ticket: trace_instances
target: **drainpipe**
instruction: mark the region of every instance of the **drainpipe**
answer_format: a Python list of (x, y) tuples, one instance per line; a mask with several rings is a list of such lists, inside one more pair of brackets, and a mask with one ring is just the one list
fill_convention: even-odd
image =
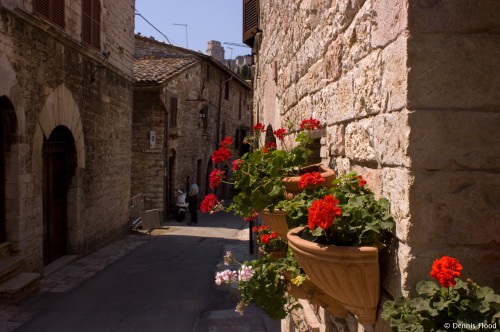
[[(170, 126), (169, 111), (166, 107), (164, 99), (164, 89), (160, 96), (160, 101), (165, 114), (164, 131), (163, 139), (164, 139), (163, 159), (164, 163), (164, 168), (163, 199), (164, 223), (168, 220), (169, 204), (170, 198), (169, 175), (170, 170), (169, 159), (169, 140)], [(166, 90), (167, 86), (163, 88)]]
[(219, 93), (218, 113), (217, 114), (216, 133), (216, 143), (215, 148), (217, 149), (219, 145), (220, 141), (220, 128), (222, 105), (222, 88), (225, 83), (233, 79), (233, 75), (230, 76), (230, 77), (220, 82)]

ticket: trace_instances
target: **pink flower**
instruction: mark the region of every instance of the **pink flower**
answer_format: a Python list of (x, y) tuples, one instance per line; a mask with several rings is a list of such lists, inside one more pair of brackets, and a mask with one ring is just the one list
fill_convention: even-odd
[(252, 267), (253, 266), (242, 265), (242, 266), (238, 274), (238, 280), (241, 282), (248, 282), (253, 276), (255, 272)]

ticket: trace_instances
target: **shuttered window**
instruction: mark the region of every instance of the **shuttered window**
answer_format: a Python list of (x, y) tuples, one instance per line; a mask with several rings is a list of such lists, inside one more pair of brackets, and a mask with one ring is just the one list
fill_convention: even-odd
[(177, 115), (178, 105), (178, 101), (177, 97), (171, 97), (170, 100), (170, 126), (173, 127), (177, 127)]
[(33, 7), (34, 5), (34, 12), (48, 21), (62, 28), (66, 27), (65, 26), (65, 0), (34, 0)]
[(243, 42), (249, 46), (253, 48), (254, 38), (256, 33), (259, 28), (259, 0), (243, 0)]
[(101, 18), (101, 8), (99, 0), (82, 0), (82, 42), (96, 49), (100, 49), (100, 38), (101, 30), (100, 26)]

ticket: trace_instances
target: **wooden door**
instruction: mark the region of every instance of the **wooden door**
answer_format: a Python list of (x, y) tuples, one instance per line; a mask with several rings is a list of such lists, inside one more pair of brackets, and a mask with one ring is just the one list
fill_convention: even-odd
[(6, 177), (5, 172), (5, 161), (6, 135), (3, 118), (2, 109), (0, 109), (0, 243), (6, 241), (6, 212), (5, 181)]
[(66, 127), (57, 127), (50, 136), (48, 140), (45, 140), (43, 148), (44, 170), (43, 192), (44, 198), (43, 242), (44, 248), (44, 265), (49, 264), (67, 253), (67, 221), (68, 193), (70, 186), (71, 176), (73, 175), (75, 167), (75, 147), (72, 135)]

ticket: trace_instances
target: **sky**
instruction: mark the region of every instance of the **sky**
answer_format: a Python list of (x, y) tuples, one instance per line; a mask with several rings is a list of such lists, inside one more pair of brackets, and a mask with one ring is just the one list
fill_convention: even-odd
[[(213, 40), (220, 41), (225, 50), (225, 59), (234, 58), (239, 55), (246, 55), (251, 53), (251, 49), (223, 43), (231, 43), (242, 44), (242, 0), (136, 0), (135, 32), (147, 37), (151, 36), (158, 40), (166, 42), (170, 41), (174, 45), (194, 50), (206, 53), (208, 41)], [(161, 32), (157, 31), (146, 22), (144, 18)], [(187, 41), (186, 38), (186, 27), (187, 29)], [(139, 12), (142, 17), (136, 14)], [(168, 40), (161, 34), (162, 32)]]

